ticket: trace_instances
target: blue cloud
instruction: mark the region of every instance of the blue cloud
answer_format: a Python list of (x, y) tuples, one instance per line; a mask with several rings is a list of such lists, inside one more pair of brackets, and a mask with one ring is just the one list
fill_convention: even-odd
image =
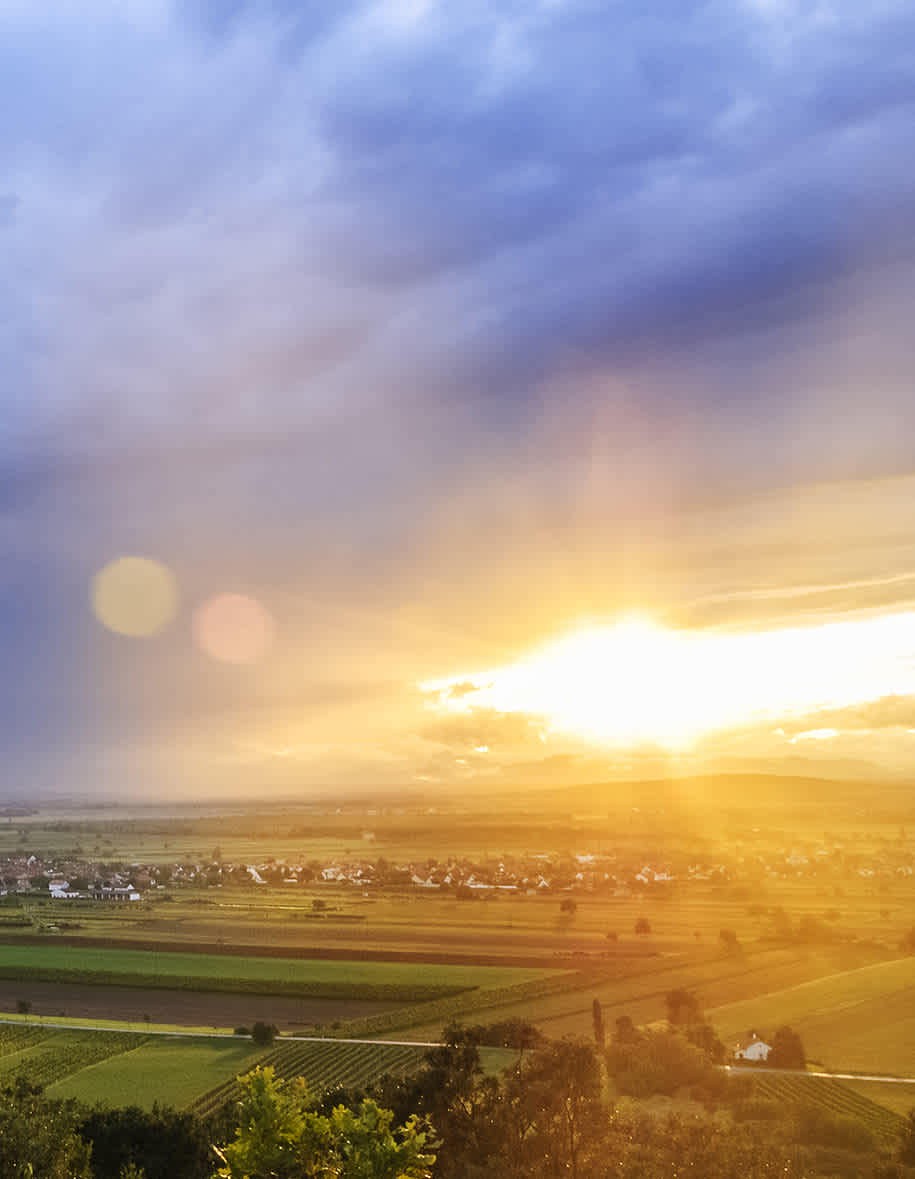
[[(153, 3), (48, 14), (19, 2), (0, 13), (0, 246), (9, 260), (0, 279), (0, 514), (17, 541), (17, 603), (51, 573), (68, 594), (111, 552), (153, 547), (217, 563), (242, 530), (265, 584), (294, 581), (297, 551), (332, 552), (338, 592), (397, 580), (435, 524), (470, 487), (514, 480), (515, 498), (544, 503), (587, 480), (596, 445), (649, 455), (641, 498), (653, 503), (675, 485), (717, 496), (856, 471), (898, 470), (912, 411), (909, 317), (885, 314), (912, 296), (915, 184), (909, 163), (915, 80), (909, 53), (915, 22), (910, 4), (684, 3), (351, 3)], [(43, 615), (13, 603), (3, 628), (38, 699), (53, 696), (51, 663), (29, 658), (50, 615), (71, 617), (56, 596)], [(818, 425), (798, 441), (798, 420)], [(563, 433), (565, 414), (582, 428)]]

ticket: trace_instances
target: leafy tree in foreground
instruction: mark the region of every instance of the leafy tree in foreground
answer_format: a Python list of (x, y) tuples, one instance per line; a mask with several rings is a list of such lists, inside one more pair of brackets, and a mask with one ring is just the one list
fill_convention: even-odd
[(239, 1124), (234, 1141), (215, 1149), (222, 1165), (216, 1173), (222, 1179), (416, 1179), (428, 1179), (434, 1159), (430, 1126), (413, 1116), (401, 1127), (393, 1128), (393, 1113), (366, 1099), (354, 1111), (340, 1105), (326, 1116), (312, 1110), (301, 1078), (288, 1085), (275, 1080), (272, 1068), (259, 1068), (241, 1079), (243, 1093), (239, 1111)]
[(214, 1159), (210, 1143), (209, 1126), (193, 1114), (155, 1105), (151, 1111), (132, 1106), (111, 1108), (99, 1107), (86, 1114), (79, 1125), (79, 1133), (91, 1146), (93, 1179), (119, 1179), (124, 1168), (133, 1165), (149, 1179), (207, 1179), (212, 1173)]
[(32, 1177), (43, 1179), (91, 1179), (90, 1148), (77, 1134), (75, 1108), (72, 1103), (51, 1102), (45, 1099), (40, 1088), (21, 1081), (0, 1091), (0, 1179), (26, 1179)]

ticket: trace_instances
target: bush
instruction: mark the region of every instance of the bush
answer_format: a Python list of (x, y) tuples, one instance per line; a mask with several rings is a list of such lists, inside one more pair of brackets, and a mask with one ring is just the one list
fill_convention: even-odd
[(772, 1040), (772, 1046), (766, 1062), (769, 1067), (804, 1070), (806, 1066), (806, 1059), (801, 1037), (788, 1026), (783, 1026), (777, 1030)]
[(256, 1021), (251, 1030), (251, 1037), (254, 1043), (260, 1045), (268, 1045), (272, 1043), (278, 1032), (277, 1026), (271, 1024), (267, 1024), (262, 1021)]
[(246, 1026), (239, 1026), (234, 1029), (234, 1034), (237, 1036), (251, 1036), (251, 1029)]
[(635, 934), (640, 935), (651, 934), (651, 925), (647, 918), (641, 917), (637, 919), (634, 928)]
[(649, 1031), (641, 1035), (639, 1039), (629, 1042), (614, 1039), (607, 1053), (607, 1067), (621, 1093), (635, 1097), (645, 1097), (658, 1093), (672, 1096), (680, 1087), (708, 1083), (713, 1087), (719, 1074), (707, 1061), (701, 1051), (692, 1045), (683, 1037), (674, 1033)]

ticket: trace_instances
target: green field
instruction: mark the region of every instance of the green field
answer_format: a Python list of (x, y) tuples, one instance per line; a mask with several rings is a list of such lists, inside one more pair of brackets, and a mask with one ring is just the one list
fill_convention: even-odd
[(145, 1042), (143, 1035), (106, 1032), (85, 1033), (60, 1029), (15, 1025), (0, 1025), (0, 1083), (10, 1083), (19, 1078), (44, 1086), (50, 1085), (62, 1077), (111, 1058), (129, 1054)]
[(543, 975), (541, 970), (511, 967), (267, 958), (57, 945), (37, 946), (15, 945), (0, 946), (0, 977), (93, 983), (115, 983), (119, 985), (188, 987), (193, 989), (236, 990), (298, 994), (319, 997), (386, 998), (419, 1001), (439, 994), (479, 987), (493, 987), (522, 983)]
[[(386, 1073), (405, 1075), (418, 1069), (422, 1062), (424, 1049), (396, 1045), (343, 1043), (331, 1041), (325, 1043), (302, 1042), (278, 1044), (261, 1059), (260, 1064), (272, 1067), (279, 1078), (304, 1077), (311, 1092), (316, 1093), (339, 1086), (352, 1087), (363, 1086)], [(197, 1113), (208, 1113), (234, 1100), (239, 1092), (237, 1081), (230, 1079), (195, 1099), (191, 1107)]]
[(831, 1069), (881, 1072), (886, 1074), (915, 1075), (915, 956), (836, 974), (735, 1003), (719, 1006), (707, 1013), (723, 1038), (735, 1038), (754, 1028), (768, 1035), (780, 1024), (788, 1024), (801, 1034), (809, 1058)]
[[(618, 968), (616, 978), (610, 971), (579, 975), (551, 993), (527, 994), (506, 1003), (490, 1003), (486, 994), (479, 993), (438, 1002), (418, 1009), (415, 1021), (406, 1026), (407, 1011), (401, 1009), (371, 1019), (374, 1028), (398, 1029), (416, 1039), (436, 1039), (444, 1020), (426, 1018), (438, 1008), (447, 1007), (472, 1012), (485, 1009), (485, 1017), (473, 1015), (474, 1021), (492, 1021), (515, 1017), (533, 1020), (548, 1036), (591, 1035), (593, 998), (600, 999), (606, 1024), (610, 1026), (619, 1015), (628, 1015), (638, 1024), (650, 1023), (666, 1018), (665, 995), (678, 986), (694, 991), (707, 1012), (720, 1004), (747, 996), (758, 996), (825, 975), (833, 975), (846, 956), (844, 952), (798, 948), (769, 948), (735, 956), (707, 952), (704, 958), (673, 956)], [(367, 1026), (368, 1020), (347, 1026), (357, 1031)]]
[(47, 1087), (48, 1096), (55, 1098), (75, 1098), (86, 1103), (100, 1102), (113, 1105), (131, 1104), (149, 1108), (156, 1102), (182, 1108), (206, 1091), (254, 1067), (265, 1052), (247, 1040), (181, 1037), (158, 1037), (148, 1040), (132, 1050), (65, 1074)]

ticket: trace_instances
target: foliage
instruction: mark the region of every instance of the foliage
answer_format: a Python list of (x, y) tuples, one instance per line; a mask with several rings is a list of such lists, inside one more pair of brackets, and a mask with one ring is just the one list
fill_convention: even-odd
[(263, 1021), (256, 1021), (253, 1025), (251, 1031), (251, 1037), (253, 1042), (258, 1045), (263, 1046), (271, 1044), (274, 1040), (278, 1032), (276, 1025), (268, 1024)]
[(806, 1066), (806, 1057), (800, 1036), (788, 1026), (782, 1026), (775, 1033), (772, 1039), (771, 1049), (766, 1062), (769, 1067), (803, 1070)]
[(132, 1165), (148, 1179), (173, 1179), (178, 1174), (184, 1179), (205, 1179), (212, 1174), (213, 1158), (207, 1124), (190, 1114), (155, 1105), (150, 1112), (134, 1106), (112, 1108), (96, 1107), (84, 1117), (78, 1127), (80, 1135), (91, 1145), (93, 1179), (118, 1179)]
[(679, 987), (668, 992), (665, 997), (668, 1022), (672, 1025), (688, 1025), (701, 1020), (701, 1010), (699, 1002), (695, 994), (683, 987)]
[(599, 999), (595, 997), (592, 1004), (592, 1022), (595, 1044), (600, 1048), (605, 1047), (605, 1028), (602, 1007)]
[(30, 1176), (46, 1179), (91, 1179), (90, 1149), (77, 1133), (75, 1108), (72, 1104), (49, 1101), (43, 1097), (41, 1088), (20, 1081), (0, 1092), (0, 1179), (25, 1179)]
[(222, 1164), (217, 1173), (223, 1179), (299, 1179), (308, 1175), (318, 1179), (425, 1179), (436, 1157), (429, 1150), (432, 1145), (430, 1128), (420, 1119), (411, 1116), (403, 1127), (393, 1128), (393, 1113), (366, 1099), (355, 1111), (339, 1105), (329, 1116), (317, 1113), (310, 1107), (303, 1082), (284, 1083), (275, 1080), (271, 1068), (258, 1069), (242, 1079), (243, 1093), (235, 1139), (216, 1150)]
[(710, 1081), (715, 1071), (703, 1052), (681, 1035), (668, 1031), (649, 1030), (641, 1033), (633, 1040), (614, 1040), (607, 1053), (608, 1070), (621, 1094), (642, 1098), (657, 1094), (673, 1095), (680, 1087), (697, 1085)]

